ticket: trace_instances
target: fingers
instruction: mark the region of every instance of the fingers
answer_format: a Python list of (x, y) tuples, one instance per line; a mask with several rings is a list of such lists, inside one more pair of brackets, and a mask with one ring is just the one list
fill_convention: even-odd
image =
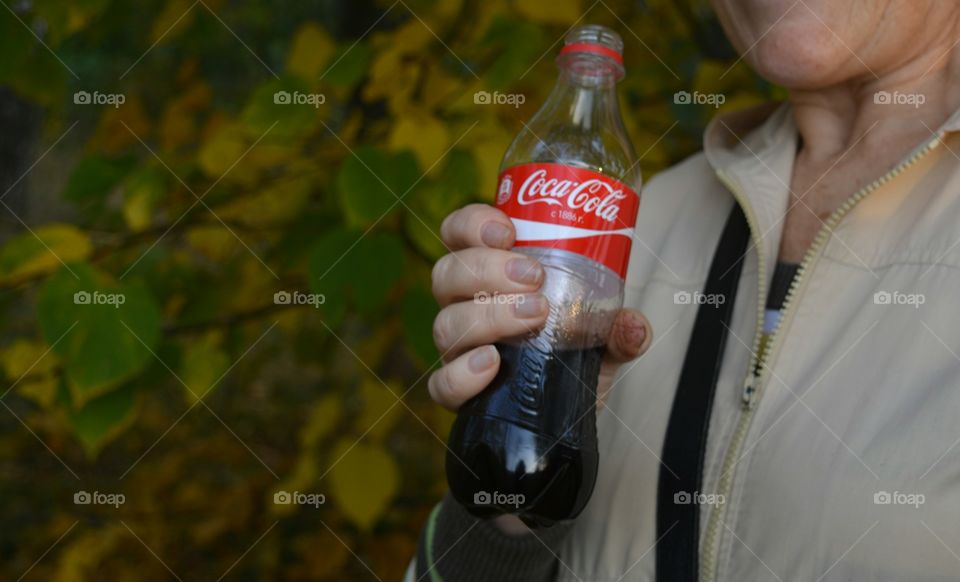
[(543, 282), (545, 273), (539, 262), (525, 255), (508, 251), (475, 247), (461, 250), (447, 255), (438, 260), (432, 271), (433, 294), (440, 305), (445, 306), (453, 302), (473, 298), (477, 292), (498, 293), (525, 293), (537, 290)]
[(433, 400), (445, 408), (455, 411), (465, 402), (483, 390), (494, 378), (499, 368), (500, 360), (499, 354), (493, 345), (484, 345), (461, 355), (440, 369), (432, 373), (428, 381), (428, 390)]
[(472, 204), (459, 209), (448, 215), (441, 225), (441, 237), (445, 245), (453, 251), (471, 247), (485, 247), (501, 249), (510, 249), (515, 241), (515, 231), (512, 223), (505, 213), (491, 206), (483, 204)]
[(545, 297), (539, 293), (509, 296), (510, 301), (480, 303), (468, 301), (453, 304), (442, 309), (435, 319), (433, 330), (434, 341), (439, 351), (444, 354), (444, 361), (452, 360), (468, 349), (478, 345), (489, 344), (507, 338), (528, 334), (538, 330), (546, 320), (549, 306)]
[(623, 363), (641, 356), (650, 346), (652, 339), (652, 327), (644, 315), (638, 311), (630, 309), (623, 309), (616, 317), (610, 334), (608, 338), (606, 360), (618, 363)]

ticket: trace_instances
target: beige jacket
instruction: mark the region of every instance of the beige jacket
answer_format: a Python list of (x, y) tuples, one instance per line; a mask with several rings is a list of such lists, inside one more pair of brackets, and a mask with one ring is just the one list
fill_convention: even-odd
[(826, 581), (960, 581), (960, 269), (960, 158), (959, 113), (892, 172), (853, 196), (825, 225), (803, 263), (749, 407), (741, 398), (757, 342), (766, 292), (776, 261), (798, 135), (788, 106), (769, 114), (757, 109), (716, 119), (705, 132), (705, 151), (656, 176), (644, 189), (627, 284), (626, 304), (647, 314), (655, 330), (655, 342), (647, 355), (621, 370), (608, 404), (599, 417), (601, 468), (594, 495), (561, 547), (561, 581), (654, 581), (656, 493), (659, 459), (674, 392), (697, 308), (677, 293), (700, 291), (733, 197), (745, 208), (753, 239), (746, 257), (711, 420), (703, 489), (701, 496), (701, 582)]

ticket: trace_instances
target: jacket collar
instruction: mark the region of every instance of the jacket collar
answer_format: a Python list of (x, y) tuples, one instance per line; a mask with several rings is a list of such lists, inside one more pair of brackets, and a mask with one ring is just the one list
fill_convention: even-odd
[(774, 103), (717, 116), (709, 123), (704, 136), (704, 150), (706, 158), (720, 179), (730, 187), (747, 213), (755, 222), (766, 261), (767, 275), (771, 275), (782, 233), (783, 221), (789, 198), (789, 187), (797, 145), (798, 134), (789, 104)]
[[(731, 189), (748, 214), (752, 216), (759, 231), (762, 249), (766, 258), (767, 276), (771, 276), (777, 255), (789, 198), (789, 188), (798, 142), (798, 132), (793, 120), (792, 109), (788, 103), (772, 103), (716, 116), (708, 125), (704, 135), (704, 151), (706, 158), (720, 179)], [(960, 132), (960, 108), (939, 127), (938, 133)]]

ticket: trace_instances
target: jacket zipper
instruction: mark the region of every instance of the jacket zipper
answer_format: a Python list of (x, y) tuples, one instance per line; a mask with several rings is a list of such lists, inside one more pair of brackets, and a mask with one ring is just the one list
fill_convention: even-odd
[[(759, 227), (751, 208), (736, 183), (720, 170), (717, 174), (719, 179), (731, 192), (744, 210), (758, 254), (758, 266), (759, 272), (757, 320), (753, 342), (751, 363), (743, 387), (741, 398), (742, 410), (723, 461), (720, 478), (717, 489), (721, 499), (729, 500), (733, 482), (733, 469), (738, 460), (756, 407), (769, 376), (768, 364), (779, 346), (780, 332), (788, 318), (793, 316), (791, 308), (806, 282), (806, 276), (818, 259), (836, 225), (865, 197), (900, 174), (939, 145), (943, 136), (941, 132), (883, 176), (867, 185), (851, 196), (837, 209), (825, 221), (803, 259), (785, 297), (780, 317), (769, 337), (762, 356), (758, 353), (763, 335), (763, 325), (766, 297), (766, 272), (763, 248), (759, 235)], [(703, 582), (716, 582), (719, 541), (727, 502), (714, 506), (709, 517), (699, 578)]]

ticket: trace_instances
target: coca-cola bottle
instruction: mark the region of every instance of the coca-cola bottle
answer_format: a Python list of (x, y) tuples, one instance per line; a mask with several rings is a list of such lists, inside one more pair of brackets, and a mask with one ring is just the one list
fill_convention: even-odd
[(559, 77), (547, 100), (511, 144), (502, 161), (496, 205), (511, 217), (517, 233), (514, 250), (535, 257), (547, 272), (541, 290), (551, 305), (545, 326), (529, 334), (496, 344), (501, 357), (500, 370), (490, 385), (461, 408), (451, 431), (445, 470), (454, 497), (476, 516), (489, 517), (503, 513), (515, 513), (530, 526), (543, 526), (578, 516), (588, 501), (597, 477), (596, 390), (606, 340), (623, 300), (623, 285), (639, 203), (640, 174), (634, 150), (625, 132), (619, 110), (615, 83), (624, 75), (621, 37), (606, 27), (591, 25), (569, 31), (557, 60)]

